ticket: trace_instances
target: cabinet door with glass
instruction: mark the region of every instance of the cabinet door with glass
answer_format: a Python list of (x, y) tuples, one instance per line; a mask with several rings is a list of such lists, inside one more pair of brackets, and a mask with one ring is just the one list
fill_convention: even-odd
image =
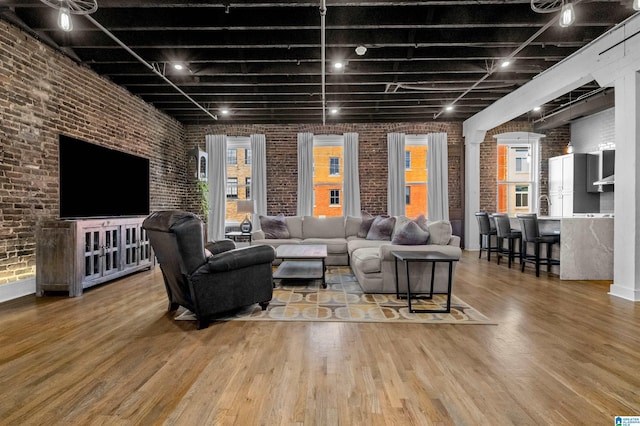
[(148, 236), (146, 232), (142, 227), (141, 223), (134, 223), (130, 224), (126, 224), (122, 226), (123, 239), (122, 248), (124, 267), (136, 266), (150, 263), (152, 258), (151, 248)]
[(120, 269), (119, 250), (120, 240), (118, 226), (106, 226), (108, 227), (88, 228), (83, 228), (82, 232), (84, 239), (84, 259), (83, 282), (94, 280), (116, 273)]

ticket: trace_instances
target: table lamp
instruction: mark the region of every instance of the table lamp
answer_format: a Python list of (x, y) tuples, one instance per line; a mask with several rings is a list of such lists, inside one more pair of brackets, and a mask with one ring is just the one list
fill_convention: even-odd
[(249, 218), (249, 214), (254, 214), (254, 207), (253, 200), (237, 200), (237, 213), (246, 213), (244, 220), (240, 224), (240, 228), (241, 232), (246, 233), (251, 232), (252, 228), (252, 223)]

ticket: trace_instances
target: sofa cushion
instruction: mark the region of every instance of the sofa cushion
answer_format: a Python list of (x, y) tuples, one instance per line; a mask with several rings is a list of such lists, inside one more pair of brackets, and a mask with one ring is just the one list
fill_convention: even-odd
[(360, 238), (366, 238), (366, 237), (373, 222), (375, 218), (374, 216), (365, 211), (361, 211), (361, 223), (357, 235)]
[(398, 227), (392, 240), (392, 244), (405, 245), (422, 245), (426, 244), (429, 238), (429, 232), (424, 230), (414, 221), (409, 221)]
[(347, 253), (347, 240), (344, 238), (307, 238), (302, 241), (302, 244), (323, 244), (327, 246), (327, 254), (343, 254)]
[(303, 228), (303, 238), (345, 238), (345, 222), (343, 216), (318, 218), (311, 216), (304, 216), (302, 228)]
[(266, 216), (260, 215), (259, 217), (261, 228), (265, 235), (265, 239), (285, 239), (291, 237), (286, 224), (285, 217), (282, 213), (277, 216)]
[(348, 216), (347, 215), (345, 223), (345, 236), (348, 237), (357, 236), (362, 222), (362, 217)]
[(378, 215), (374, 220), (367, 234), (366, 239), (371, 240), (391, 240), (391, 236), (395, 225), (395, 217), (384, 216)]
[(452, 230), (450, 222), (445, 220), (441, 220), (428, 223), (428, 229), (430, 236), (428, 243), (430, 244), (443, 245), (448, 245), (452, 235)]
[(284, 218), (291, 238), (298, 238), (303, 239), (303, 218), (300, 216), (288, 216)]
[(379, 248), (370, 247), (372, 248), (361, 248), (354, 251), (351, 256), (351, 264), (353, 269), (357, 269), (363, 273), (375, 273), (381, 271), (381, 257)]

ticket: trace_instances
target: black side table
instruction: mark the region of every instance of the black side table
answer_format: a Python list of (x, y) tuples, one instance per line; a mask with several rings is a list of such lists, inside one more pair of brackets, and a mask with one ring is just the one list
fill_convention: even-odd
[[(398, 279), (398, 260), (403, 261), (405, 266), (407, 285), (407, 296), (409, 313), (450, 313), (451, 309), (452, 277), (453, 267), (453, 263), (459, 260), (459, 256), (450, 255), (439, 253), (433, 253), (414, 251), (392, 251), (391, 253), (395, 258), (396, 297), (400, 299)], [(448, 263), (448, 279), (447, 302), (446, 309), (413, 309), (411, 302), (412, 296), (409, 275), (409, 264), (412, 262), (432, 262), (430, 286), (430, 291), (425, 299), (432, 299), (433, 297), (435, 274), (435, 263), (444, 262)]]
[(249, 242), (249, 245), (251, 245), (252, 239), (252, 234), (239, 231), (234, 231), (230, 232), (226, 232), (225, 234), (225, 238), (231, 239), (235, 242)]

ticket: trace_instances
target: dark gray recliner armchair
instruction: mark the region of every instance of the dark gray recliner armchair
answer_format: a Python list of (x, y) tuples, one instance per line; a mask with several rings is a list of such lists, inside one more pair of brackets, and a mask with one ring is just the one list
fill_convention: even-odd
[[(144, 220), (143, 227), (147, 232), (153, 249), (162, 271), (169, 301), (169, 312), (175, 311), (180, 305), (197, 315), (199, 329), (207, 327), (212, 316), (241, 307), (259, 303), (264, 311), (272, 297), (273, 288), (272, 265), (275, 255), (274, 248), (265, 245), (237, 248), (233, 241), (227, 240), (205, 243), (203, 223), (195, 214), (176, 210), (154, 212)], [(210, 251), (212, 255), (205, 254), (205, 248)]]

